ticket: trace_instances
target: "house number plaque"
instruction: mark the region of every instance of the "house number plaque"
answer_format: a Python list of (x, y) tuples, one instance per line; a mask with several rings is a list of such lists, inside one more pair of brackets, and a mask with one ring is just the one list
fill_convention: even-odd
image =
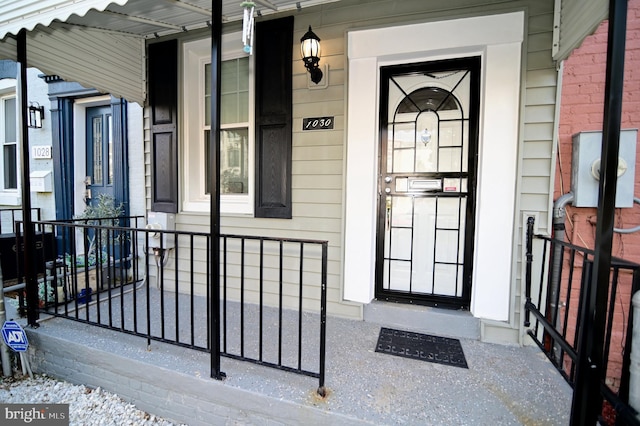
[(334, 129), (334, 117), (314, 117), (312, 118), (303, 118), (303, 124), (302, 129), (303, 131), (312, 130), (317, 130)]

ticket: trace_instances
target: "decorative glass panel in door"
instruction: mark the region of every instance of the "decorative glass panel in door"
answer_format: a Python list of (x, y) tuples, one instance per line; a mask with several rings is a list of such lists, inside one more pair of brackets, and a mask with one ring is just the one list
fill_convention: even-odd
[(473, 250), (480, 59), (475, 57), (415, 64), (381, 67), (380, 144), (380, 165), (376, 284), (376, 298), (461, 308), (469, 307)]

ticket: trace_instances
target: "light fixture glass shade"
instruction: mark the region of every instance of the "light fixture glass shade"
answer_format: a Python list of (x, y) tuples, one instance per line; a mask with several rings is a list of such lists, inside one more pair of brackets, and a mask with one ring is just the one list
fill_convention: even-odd
[(304, 39), (304, 37), (301, 41), (301, 54), (302, 58), (320, 58), (321, 53), (320, 52), (320, 46), (319, 39), (310, 38)]
[(322, 80), (322, 72), (319, 68), (319, 62), (321, 54), (320, 39), (312, 30), (310, 25), (307, 33), (304, 34), (300, 41), (301, 43), (301, 54), (303, 62), (310, 74), (312, 81), (317, 84)]
[(42, 128), (42, 121), (44, 117), (44, 107), (39, 105), (35, 101), (29, 105), (28, 110), (28, 128)]

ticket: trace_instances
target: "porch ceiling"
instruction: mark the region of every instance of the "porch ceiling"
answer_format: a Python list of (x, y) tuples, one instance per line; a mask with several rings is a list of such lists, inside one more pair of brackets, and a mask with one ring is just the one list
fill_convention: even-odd
[[(27, 65), (35, 67), (47, 74), (57, 75), (68, 81), (72, 81), (143, 104), (146, 99), (145, 39), (204, 28), (211, 22), (211, 0), (0, 0), (0, 59), (16, 59), (16, 45), (14, 36), (23, 28), (29, 31), (27, 37)], [(555, 0), (556, 6), (553, 47), (555, 60), (564, 59), (607, 16), (608, 0)], [(258, 17), (340, 1), (335, 0), (254, 0)], [(223, 22), (242, 20), (243, 11), (240, 0), (222, 0)]]
[[(41, 0), (5, 0), (0, 3), (0, 39), (5, 38), (7, 34), (16, 34), (22, 27), (30, 31), (38, 25), (49, 26), (53, 21), (86, 27), (96, 28), (144, 37), (151, 37), (205, 27), (211, 19), (211, 8), (212, 0)], [(254, 0), (257, 16), (266, 15), (340, 1), (338, 0)], [(242, 0), (222, 0), (223, 8), (223, 23), (243, 19)]]
[[(0, 59), (16, 59), (16, 43), (14, 36), (23, 28), (29, 31), (27, 35), (27, 56), (28, 66), (36, 67), (46, 74), (54, 74), (71, 81), (142, 104), (146, 100), (145, 39), (204, 28), (211, 24), (211, 10), (212, 0), (12, 0), (5, 0), (0, 3)], [(340, 0), (254, 0), (258, 17), (333, 2)], [(242, 20), (243, 12), (240, 0), (223, 0), (223, 22)]]

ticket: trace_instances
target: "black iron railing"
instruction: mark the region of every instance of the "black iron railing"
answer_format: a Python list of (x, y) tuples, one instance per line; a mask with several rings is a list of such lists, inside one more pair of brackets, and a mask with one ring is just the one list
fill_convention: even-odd
[[(221, 258), (220, 301), (212, 300), (210, 266), (211, 234), (205, 233), (161, 230), (87, 223), (83, 220), (62, 222), (37, 221), (36, 225), (62, 238), (62, 247), (75, 247), (74, 253), (65, 253), (56, 258), (51, 288), (40, 299), (41, 311), (48, 314), (123, 332), (147, 339), (147, 344), (157, 341), (205, 352), (217, 357), (224, 356), (316, 378), (319, 382), (319, 393), (324, 394), (326, 321), (327, 241), (233, 235), (222, 235), (220, 241)], [(213, 302), (220, 305), (220, 353), (215, 353), (215, 345), (211, 345), (209, 327)]]
[[(0, 234), (13, 233), (15, 228), (15, 223), (18, 221), (22, 221), (23, 213), (22, 208), (4, 208), (0, 210)], [(41, 208), (32, 208), (31, 213), (32, 219), (39, 221), (41, 220)]]
[[(578, 337), (581, 332), (591, 333), (581, 329), (590, 291), (594, 255), (594, 251), (562, 241), (533, 233), (533, 219), (529, 218), (527, 232), (525, 326), (529, 334), (571, 386), (575, 386), (579, 354)], [(629, 373), (633, 317), (632, 295), (640, 289), (640, 265), (614, 258), (611, 266), (608, 296), (602, 372), (606, 373), (601, 382), (601, 395), (605, 402), (599, 419), (593, 419), (593, 424), (625, 424), (640, 425), (636, 411), (628, 405), (629, 389)], [(538, 268), (539, 278), (534, 278), (534, 268)]]
[[(319, 393), (324, 394), (325, 349), (326, 333), (326, 291), (328, 242), (324, 241), (231, 235), (221, 235), (222, 317), (222, 355), (313, 377), (319, 378)], [(307, 305), (318, 305), (320, 309), (312, 313), (305, 313)], [(313, 365), (317, 366), (316, 370), (310, 369)], [(239, 298), (239, 303), (231, 302)]]

